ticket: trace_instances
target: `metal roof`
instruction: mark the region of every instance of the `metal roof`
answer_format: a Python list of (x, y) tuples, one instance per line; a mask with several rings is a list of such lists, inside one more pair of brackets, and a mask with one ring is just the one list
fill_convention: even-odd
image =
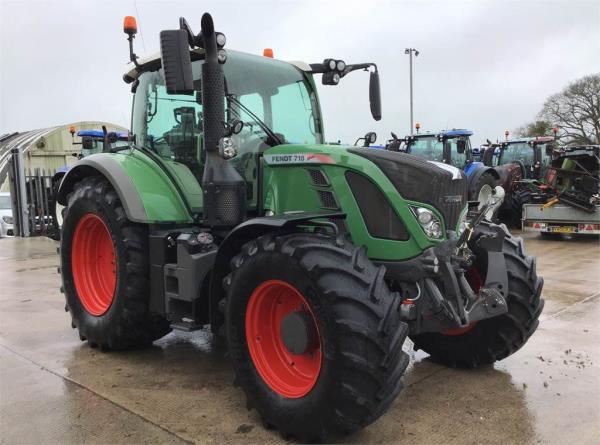
[(64, 126), (56, 126), (47, 128), (39, 129), (23, 132), (16, 132), (0, 138), (0, 184), (3, 184), (6, 179), (8, 172), (8, 161), (10, 158), (12, 148), (21, 148), (25, 155), (39, 140), (39, 139), (55, 131), (60, 131)]
[(5, 181), (8, 174), (8, 161), (11, 156), (11, 150), (14, 148), (20, 148), (25, 156), (31, 150), (35, 150), (37, 144), (41, 138), (48, 137), (55, 132), (68, 131), (70, 126), (80, 127), (85, 126), (90, 126), (99, 128), (103, 125), (120, 129), (124, 129), (121, 126), (106, 122), (100, 121), (84, 121), (71, 124), (50, 127), (20, 132), (7, 133), (0, 136), (0, 187)]

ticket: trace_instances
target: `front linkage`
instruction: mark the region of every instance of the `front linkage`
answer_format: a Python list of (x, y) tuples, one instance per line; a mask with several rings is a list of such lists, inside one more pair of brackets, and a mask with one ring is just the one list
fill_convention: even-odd
[(410, 296), (403, 299), (401, 307), (401, 317), (409, 324), (411, 334), (415, 335), (427, 332), (447, 332), (458, 329), (467, 329), (479, 321), (507, 313), (507, 299), (508, 280), (503, 252), (503, 246), (506, 234), (500, 226), (479, 224), (470, 230), (473, 235), (468, 244), (477, 246), (479, 250), (485, 251), (487, 267), (484, 283), (480, 277), (470, 283), (467, 277), (478, 273), (475, 269), (475, 255), (465, 242), (458, 239), (447, 241), (424, 251), (421, 255), (406, 262), (386, 264), (390, 277), (402, 280), (409, 275), (414, 281), (412, 286), (404, 289), (404, 295)]

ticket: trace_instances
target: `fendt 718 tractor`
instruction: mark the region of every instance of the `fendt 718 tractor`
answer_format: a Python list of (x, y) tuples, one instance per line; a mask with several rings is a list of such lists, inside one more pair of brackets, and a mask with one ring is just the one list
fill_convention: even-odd
[(467, 185), (463, 173), (451, 166), (441, 166), (414, 156), (367, 148), (324, 144), (323, 120), (313, 76), (321, 73), (323, 84), (336, 84), (353, 70), (370, 70), (371, 115), (380, 119), (379, 77), (373, 63), (351, 65), (332, 58), (312, 65), (224, 50), (225, 36), (216, 32), (210, 15), (204, 14), (197, 36), (183, 18), (178, 29), (160, 32), (161, 57), (138, 60), (131, 49), (136, 27), (131, 17), (125, 20), (134, 67), (124, 76), (134, 92), (130, 145), (115, 152), (95, 154), (80, 160), (62, 180), (58, 200), (66, 207), (60, 248), (61, 270), (66, 306), (82, 340), (103, 350), (145, 346), (174, 329), (190, 331), (209, 325), (216, 336), (224, 337), (235, 374), (235, 383), (245, 391), (249, 407), (257, 408), (265, 424), (301, 441), (323, 440), (353, 432), (382, 416), (399, 392), (408, 357), (402, 348), (407, 335), (434, 360), (453, 366), (473, 367), (503, 359), (524, 345), (537, 327), (542, 305), (542, 279), (536, 275), (535, 260), (525, 254), (523, 242), (500, 226), (482, 221), (482, 213), (467, 221)]
[[(506, 191), (506, 197), (503, 204), (498, 213), (499, 219), (514, 228), (521, 228), (522, 206), (531, 201), (531, 193), (528, 187), (521, 186), (524, 181), (536, 181), (544, 178), (548, 170), (551, 160), (556, 138), (549, 136), (539, 136), (509, 140), (504, 142), (488, 145), (483, 155), (483, 162), (486, 166), (495, 168), (501, 178), (500, 183)], [(508, 130), (504, 133), (508, 137)]]
[(471, 145), (470, 138), (473, 134), (471, 130), (459, 129), (452, 129), (439, 132), (408, 135), (403, 139), (398, 139), (392, 132), (392, 139), (388, 144), (388, 150), (399, 151), (433, 161), (451, 165), (464, 171), (468, 184), (468, 200), (480, 202), (479, 210), (487, 203), (491, 203), (490, 208), (486, 215), (490, 220), (494, 212), (502, 203), (504, 192), (501, 188), (497, 188), (500, 177), (494, 168), (488, 167), (478, 160), (474, 158)]

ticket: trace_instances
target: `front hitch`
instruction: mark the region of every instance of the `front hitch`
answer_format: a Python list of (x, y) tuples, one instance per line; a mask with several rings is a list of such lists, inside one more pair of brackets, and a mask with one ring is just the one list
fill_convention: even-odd
[[(508, 279), (503, 251), (504, 240), (506, 233), (502, 227), (492, 224), (482, 222), (486, 209), (484, 207), (466, 231), (455, 241), (448, 241), (426, 251), (417, 259), (411, 260), (412, 269), (421, 268), (422, 274), (417, 279), (418, 298), (405, 298), (401, 307), (401, 313), (406, 322), (410, 323), (412, 334), (427, 332), (443, 332), (450, 329), (467, 327), (478, 321), (504, 314), (508, 311), (507, 301)], [(478, 290), (473, 290), (464, 274), (473, 266), (474, 252), (478, 255), (488, 256), (482, 263), (487, 264), (485, 272), (485, 281)], [(398, 273), (403, 271), (399, 268), (395, 268)]]

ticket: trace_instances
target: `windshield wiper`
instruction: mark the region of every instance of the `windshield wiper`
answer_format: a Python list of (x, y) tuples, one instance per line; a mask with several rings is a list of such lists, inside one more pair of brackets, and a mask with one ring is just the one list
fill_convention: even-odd
[(267, 135), (270, 138), (277, 144), (274, 145), (283, 144), (283, 142), (263, 121), (259, 118), (247, 107), (243, 104), (232, 94), (228, 94), (227, 97), (230, 100), (248, 114), (261, 128)]

